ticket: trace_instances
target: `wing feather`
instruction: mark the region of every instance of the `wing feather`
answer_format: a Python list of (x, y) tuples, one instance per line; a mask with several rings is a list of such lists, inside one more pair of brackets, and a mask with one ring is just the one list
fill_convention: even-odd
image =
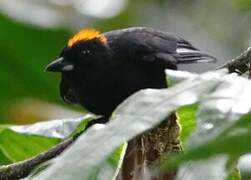
[(108, 36), (108, 41), (113, 45), (113, 49), (124, 51), (120, 54), (129, 54), (130, 59), (131, 59), (154, 63), (159, 63), (165, 67), (163, 68), (173, 69), (177, 69), (177, 64), (199, 63), (202, 62), (213, 62), (217, 59), (201, 51), (196, 48), (191, 44), (185, 40), (177, 36), (165, 32), (157, 31), (151, 28), (137, 27), (139, 28), (130, 28), (122, 30), (116, 31), (112, 31), (105, 34)]

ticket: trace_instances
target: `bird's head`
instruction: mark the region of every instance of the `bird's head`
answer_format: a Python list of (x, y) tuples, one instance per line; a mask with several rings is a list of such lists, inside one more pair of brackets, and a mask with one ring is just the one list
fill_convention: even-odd
[(69, 40), (67, 44), (62, 51), (60, 55), (56, 60), (49, 64), (46, 68), (47, 71), (56, 72), (77, 72), (80, 70), (82, 71), (87, 68), (96, 64), (98, 64), (97, 61), (100, 61), (108, 57), (108, 49), (107, 40), (105, 36), (98, 31), (94, 29), (83, 29), (77, 33), (71, 38)]
[(62, 72), (62, 77), (60, 85), (60, 94), (64, 101), (73, 103), (77, 103), (81, 102), (79, 92), (83, 91), (83, 87), (86, 86), (85, 78), (93, 78), (90, 76), (95, 75), (95, 71), (97, 71), (109, 59), (110, 55), (106, 37), (95, 29), (83, 29), (70, 38), (67, 44), (62, 51), (58, 58), (52, 62), (46, 67), (46, 71), (55, 72)]

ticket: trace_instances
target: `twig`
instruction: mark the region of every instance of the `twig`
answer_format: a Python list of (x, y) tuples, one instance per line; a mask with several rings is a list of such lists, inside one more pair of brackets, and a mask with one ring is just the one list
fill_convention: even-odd
[(73, 142), (74, 142), (74, 138), (69, 138), (64, 141), (58, 144), (47, 151), (36, 156), (30, 159), (16, 163), (11, 164), (0, 168), (0, 180), (13, 180), (23, 178), (27, 176), (36, 166), (53, 158), (60, 154), (63, 151)]
[(218, 69), (226, 68), (230, 71), (228, 72), (231, 73), (235, 72), (242, 75), (243, 74), (250, 70), (251, 56), (251, 47), (250, 47), (239, 56), (229, 61), (228, 61), (223, 65), (217, 68)]
[[(76, 138), (69, 138), (64, 141), (53, 147), (47, 151), (36, 156), (30, 159), (16, 163), (11, 164), (6, 166), (0, 167), (0, 180), (13, 180), (23, 178), (27, 176), (36, 166), (51, 159), (55, 157), (65, 150), (69, 145), (73, 143)], [(236, 72), (240, 74), (243, 74), (248, 71), (251, 72), (250, 70), (251, 58), (251, 47), (250, 47), (239, 56), (229, 61), (223, 65), (217, 68), (217, 69), (226, 68), (229, 70), (229, 73)]]

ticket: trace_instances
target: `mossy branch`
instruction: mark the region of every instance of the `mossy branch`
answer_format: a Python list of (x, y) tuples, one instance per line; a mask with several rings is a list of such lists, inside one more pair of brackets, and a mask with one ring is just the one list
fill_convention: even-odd
[(32, 170), (38, 165), (51, 159), (57, 156), (69, 146), (74, 140), (74, 138), (69, 138), (67, 139), (53, 147), (47, 151), (36, 156), (30, 159), (23, 161), (11, 164), (6, 166), (2, 166), (0, 169), (0, 180), (11, 180), (20, 179), (25, 177), (29, 175)]
[(227, 68), (230, 74), (231, 73), (235, 72), (241, 75), (247, 72), (248, 70), (250, 73), (251, 61), (251, 47), (249, 47), (249, 48), (242, 53), (242, 54), (235, 58), (226, 62), (226, 63), (221, 66), (220, 65), (217, 69)]

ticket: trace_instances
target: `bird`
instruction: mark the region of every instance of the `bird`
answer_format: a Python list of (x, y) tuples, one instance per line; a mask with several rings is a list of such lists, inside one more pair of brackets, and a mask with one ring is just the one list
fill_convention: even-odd
[(106, 119), (102, 121), (107, 122), (115, 109), (120, 104), (128, 97), (139, 90), (148, 88), (161, 89), (169, 87), (166, 81), (165, 69), (177, 70), (179, 64), (183, 64), (205, 62), (215, 62), (216, 58), (195, 48), (191, 43), (176, 35), (166, 32), (147, 27), (131, 27), (129, 28), (114, 30), (103, 33), (93, 28), (86, 28), (82, 29), (71, 37), (64, 47), (60, 54), (56, 60), (47, 65), (46, 70), (52, 72), (56, 72), (61, 73), (61, 81), (59, 87), (60, 91), (60, 95), (65, 102), (79, 104), (92, 113), (100, 115)]

